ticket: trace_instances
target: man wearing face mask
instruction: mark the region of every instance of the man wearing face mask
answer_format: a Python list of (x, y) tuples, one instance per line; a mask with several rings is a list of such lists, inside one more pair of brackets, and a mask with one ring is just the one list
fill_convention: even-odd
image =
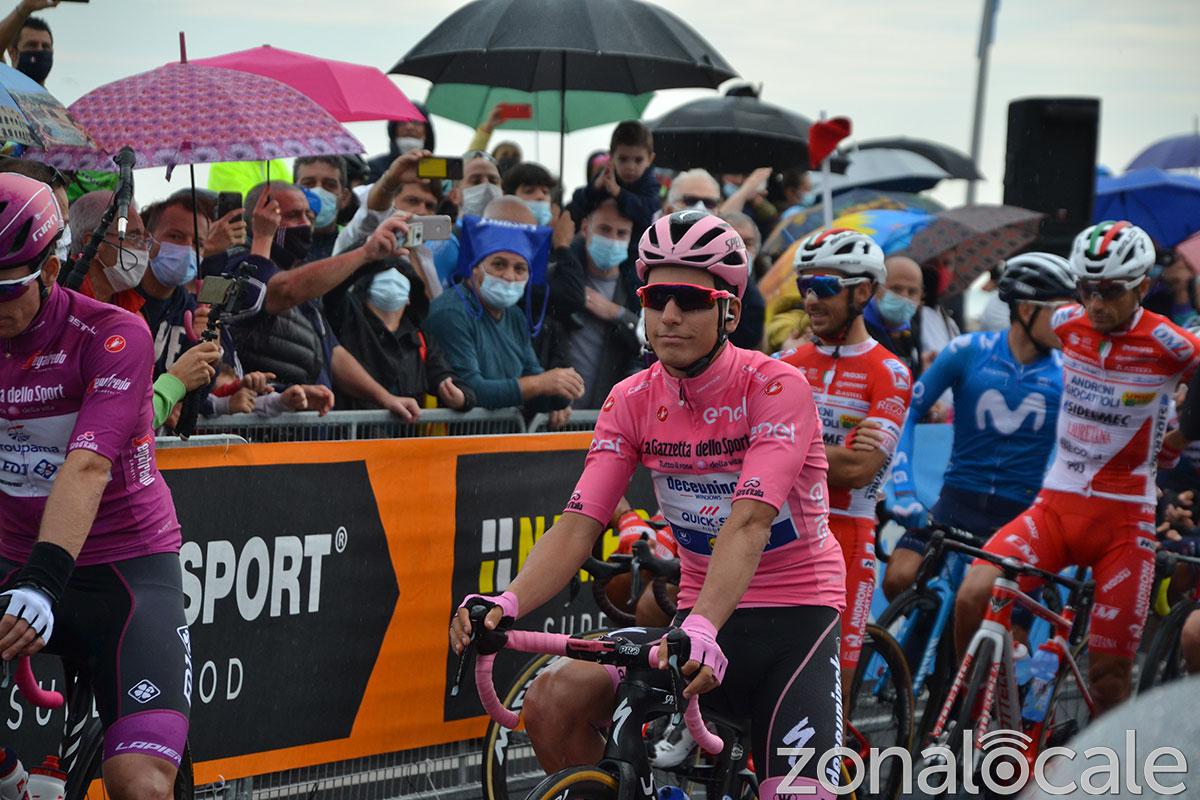
[(435, 137), (432, 125), (428, 120), (429, 115), (423, 104), (414, 101), (413, 105), (427, 118), (425, 122), (407, 121), (390, 121), (386, 122), (389, 147), (388, 152), (374, 156), (368, 160), (369, 174), (368, 182), (375, 182), (384, 174), (397, 157), (415, 150), (433, 151), (435, 146)]
[(53, 37), (49, 27), (41, 18), (30, 16), (35, 12), (58, 6), (58, 0), (22, 0), (15, 9), (0, 22), (0, 40), (5, 46), (9, 61), (13, 66), (39, 84), (43, 86), (53, 64)]
[[(147, 233), (135, 203), (130, 204), (127, 232), (124, 242), (118, 240), (115, 224), (111, 225), (96, 251), (80, 289), (81, 293), (106, 303), (111, 303), (133, 313), (140, 313), (144, 299), (136, 290), (149, 266), (152, 255), (157, 254), (157, 245)], [(112, 201), (112, 191), (95, 191), (81, 196), (71, 206), (71, 237), (70, 254), (73, 259), (82, 252), (94, 229)]]
[(690, 209), (715, 213), (722, 201), (720, 184), (705, 169), (693, 169), (678, 174), (672, 182), (664, 209), (665, 216), (675, 212)]
[(575, 402), (574, 408), (597, 409), (615, 384), (640, 368), (637, 358), (641, 350), (636, 331), (640, 302), (636, 294), (637, 282), (627, 255), (634, 222), (622, 213), (616, 200), (610, 198), (596, 206), (583, 221), (581, 232), (570, 248), (573, 257), (584, 265), (585, 287), (585, 311), (579, 315), (581, 323), (569, 336), (569, 360), (582, 377), (585, 385), (585, 394)]
[(150, 328), (155, 347), (156, 374), (163, 372), (196, 340), (198, 333), (194, 326), (197, 304), (194, 296), (186, 286), (197, 277), (198, 268), (195, 248), (195, 226), (198, 225), (202, 244), (208, 234), (210, 209), (206, 203), (194, 221), (190, 195), (176, 195), (146, 209), (146, 225), (158, 246), (142, 279), (140, 289), (144, 302), (141, 312)]
[(338, 156), (310, 156), (295, 159), (293, 170), (294, 183), (312, 193), (317, 199), (318, 209), (314, 210), (313, 241), (308, 254), (309, 260), (318, 260), (330, 257), (333, 253), (338, 234), (338, 215), (347, 203), (350, 193), (348, 188), (345, 162)]
[(441, 345), (455, 371), (475, 392), (482, 407), (495, 409), (524, 406), (531, 411), (559, 411), (584, 394), (584, 384), (576, 370), (569, 368), (543, 370), (532, 347), (529, 321), (516, 305), (526, 294), (532, 266), (544, 253), (548, 232), (528, 225), (496, 220), (477, 220), (467, 219), (464, 231), (463, 269), (470, 271), (463, 280), (433, 301), (424, 329)]
[[(420, 403), (427, 394), (437, 399), (440, 406), (465, 412), (476, 405), (475, 393), (467, 383), (458, 378), (438, 344), (430, 337), (426, 337), (409, 311), (414, 279), (404, 269), (391, 267), (348, 281), (324, 296), (323, 305), (340, 342), (386, 390), (395, 395), (409, 397)], [(375, 407), (343, 392), (338, 394), (337, 403), (340, 409), (371, 408)]]
[[(410, 421), (419, 416), (419, 406), (411, 398), (394, 396), (381, 386), (336, 339), (317, 300), (369, 264), (400, 255), (397, 239), (403, 240), (408, 230), (402, 219), (387, 219), (360, 247), (318, 262), (304, 263), (312, 237), (313, 214), (302, 190), (293, 184), (275, 182), (255, 186), (245, 198), (252, 234), (249, 257), (244, 260), (254, 268), (254, 276), (268, 287), (261, 313), (230, 328), (241, 360), (248, 370), (273, 373), (282, 385), (318, 384), (346, 392)], [(228, 262), (226, 270), (238, 266)]]
[(922, 366), (918, 310), (922, 299), (923, 279), (921, 269), (913, 260), (906, 257), (894, 256), (886, 260), (887, 277), (883, 285), (863, 310), (863, 318), (872, 337), (904, 362), (915, 378), (920, 376)]

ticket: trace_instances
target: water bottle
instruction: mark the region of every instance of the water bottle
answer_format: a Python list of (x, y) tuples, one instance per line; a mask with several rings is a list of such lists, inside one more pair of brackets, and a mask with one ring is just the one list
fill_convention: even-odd
[(1032, 659), (1030, 667), (1031, 679), (1021, 714), (1025, 720), (1032, 723), (1040, 723), (1044, 720), (1049, 707), (1055, 679), (1059, 666), (1059, 655), (1045, 643), (1038, 650)]
[(47, 756), (40, 767), (36, 767), (31, 770), (27, 789), (29, 800), (64, 800), (65, 790), (66, 774), (61, 770), (59, 760), (56, 756)]
[(660, 786), (657, 792), (657, 800), (689, 800), (689, 797), (680, 787), (668, 785)]
[(21, 764), (15, 751), (10, 748), (6, 747), (0, 750), (0, 800), (30, 800), (27, 791), (28, 773)]
[(1015, 642), (1013, 646), (1014, 666), (1015, 677), (1018, 686), (1023, 687), (1027, 684), (1031, 676), (1031, 660), (1028, 649), (1022, 642)]

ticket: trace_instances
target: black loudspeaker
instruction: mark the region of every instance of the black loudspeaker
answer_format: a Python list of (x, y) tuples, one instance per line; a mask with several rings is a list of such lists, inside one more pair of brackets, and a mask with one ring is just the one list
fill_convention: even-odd
[(1003, 203), (1045, 213), (1039, 239), (1028, 248), (1068, 255), (1073, 237), (1092, 222), (1096, 177), (1095, 173), (1100, 105), (1099, 98), (1028, 98), (1009, 103)]

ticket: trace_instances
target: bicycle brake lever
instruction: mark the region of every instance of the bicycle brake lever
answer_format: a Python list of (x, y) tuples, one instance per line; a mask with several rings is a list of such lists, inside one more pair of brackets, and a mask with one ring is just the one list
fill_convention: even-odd
[(572, 577), (569, 584), (568, 599), (564, 604), (564, 608), (570, 606), (578, 596), (581, 590), (582, 582), (578, 572), (576, 572)]
[(474, 647), (468, 646), (459, 657), (454, 681), (449, 692), (451, 697), (457, 697), (459, 693), (468, 662), (471, 655), (474, 651)]

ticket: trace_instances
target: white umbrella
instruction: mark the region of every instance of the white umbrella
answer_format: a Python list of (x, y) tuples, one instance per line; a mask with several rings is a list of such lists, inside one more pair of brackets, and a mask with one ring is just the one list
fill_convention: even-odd
[[(949, 173), (927, 158), (906, 150), (882, 149), (854, 150), (844, 153), (849, 162), (844, 175), (830, 175), (829, 181), (834, 194), (856, 188), (870, 188), (882, 191), (895, 191), (915, 193), (932, 188), (940, 181), (950, 177)], [(821, 189), (822, 174), (813, 172), (814, 189)]]

